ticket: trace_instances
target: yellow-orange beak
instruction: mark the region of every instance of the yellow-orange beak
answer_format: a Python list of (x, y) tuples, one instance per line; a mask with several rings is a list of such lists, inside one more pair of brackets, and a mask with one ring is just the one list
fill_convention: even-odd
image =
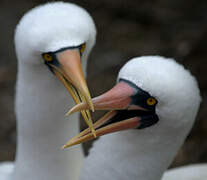
[[(149, 127), (157, 123), (159, 119), (156, 113), (155, 109), (157, 102), (150, 94), (144, 91), (131, 82), (127, 80), (121, 79), (112, 89), (101, 95), (97, 97), (92, 99), (94, 106), (95, 110), (109, 110), (109, 112), (95, 123), (94, 126), (96, 133), (97, 137), (107, 134), (119, 131), (131, 129), (141, 129)], [(67, 142), (62, 148), (64, 149), (74, 145), (79, 144), (95, 138), (88, 128)], [(88, 104), (83, 102), (78, 104), (71, 109), (68, 114), (79, 111), (85, 110), (90, 108)], [(153, 102), (147, 103), (150, 99)]]
[(90, 110), (94, 111), (94, 107), (92, 102), (90, 93), (87, 86), (82, 69), (81, 62), (80, 52), (76, 49), (67, 49), (63, 51), (61, 51), (56, 53), (56, 57), (58, 62), (58, 65), (50, 64), (49, 65), (52, 69), (54, 73), (57, 77), (64, 85), (74, 100), (76, 104), (83, 102), (89, 105), (89, 109), (85, 110), (82, 110), (81, 113), (84, 119), (88, 125), (94, 136), (96, 136), (90, 112)]
[[(118, 122), (102, 127), (103, 125), (107, 124), (108, 121), (117, 115), (117, 111), (111, 111), (109, 112), (95, 123), (94, 122), (94, 127), (96, 131), (96, 136), (98, 137), (107, 134), (119, 131), (136, 128), (139, 126), (140, 122), (139, 122), (141, 118), (140, 117), (136, 117), (130, 118), (129, 119)], [(90, 132), (89, 128), (87, 128), (76, 136), (69, 140), (62, 148), (63, 149), (68, 148), (75, 145), (86, 142), (90, 140), (94, 139), (94, 137), (92, 133)]]
[[(94, 106), (95, 110), (111, 110), (107, 114), (97, 121), (94, 125), (96, 132), (97, 137), (100, 136), (111, 133), (123, 130), (139, 128), (143, 128), (148, 126), (156, 122), (157, 122), (157, 117), (155, 114), (140, 106), (133, 103), (133, 95), (140, 91), (138, 91), (125, 82), (119, 82), (117, 85), (107, 92), (97, 97), (92, 99)], [(94, 138), (92, 134), (88, 128), (67, 142), (62, 148), (64, 149), (72, 146), (78, 144), (88, 141)], [(68, 113), (69, 114), (82, 110), (88, 109), (90, 107), (84, 102), (77, 105), (71, 109)], [(141, 99), (141, 94), (140, 97)]]

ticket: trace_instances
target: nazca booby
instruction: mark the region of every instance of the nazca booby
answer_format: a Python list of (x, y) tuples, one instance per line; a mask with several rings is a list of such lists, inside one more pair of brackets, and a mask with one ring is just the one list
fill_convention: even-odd
[[(135, 58), (126, 63), (120, 71), (118, 76), (117, 85), (103, 95), (92, 99), (95, 110), (111, 110), (106, 115), (97, 121), (94, 125), (97, 136), (103, 136), (95, 142), (88, 156), (85, 160), (80, 180), (93, 180), (97, 179), (102, 180), (110, 179), (117, 180), (173, 180), (177, 179), (182, 180), (207, 180), (207, 164), (192, 166), (166, 171), (185, 139), (192, 127), (196, 117), (201, 101), (200, 93), (196, 79), (191, 74), (189, 71), (172, 59), (158, 56), (142, 56), (144, 57)], [(68, 147), (94, 138), (87, 128), (67, 143), (64, 147)], [(81, 110), (85, 110), (90, 107), (85, 103), (80, 103), (70, 110), (69, 114)], [(121, 130), (127, 130), (125, 131), (117, 132)], [(113, 132), (117, 133), (109, 134)], [(108, 134), (104, 136), (101, 135)]]
[[(72, 98), (70, 98), (66, 89), (68, 90), (76, 103), (83, 101), (88, 103), (93, 111), (91, 99), (84, 76), (88, 56), (95, 42), (96, 36), (96, 29), (93, 20), (87, 11), (72, 3), (54, 2), (39, 6), (31, 10), (24, 15), (17, 26), (15, 33), (15, 45), (18, 62), (18, 69), (16, 89), (16, 110), (18, 137), (17, 138), (17, 150), (15, 163), (0, 163), (0, 180), (64, 180), (77, 180), (79, 175), (83, 157), (82, 149), (79, 147), (64, 153), (60, 148), (68, 139), (79, 132), (79, 127), (78, 116), (76, 115), (67, 120), (64, 116), (67, 107), (73, 104)], [(89, 111), (82, 111), (83, 116), (92, 129)], [(64, 87), (60, 82), (64, 83)], [(81, 63), (83, 67), (82, 71)]]

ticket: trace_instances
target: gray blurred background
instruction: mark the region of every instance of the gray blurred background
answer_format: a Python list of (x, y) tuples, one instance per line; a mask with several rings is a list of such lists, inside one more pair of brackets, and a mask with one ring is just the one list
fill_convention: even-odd
[[(191, 163), (203, 162), (207, 162), (207, 123), (206, 119), (207, 111), (207, 96), (206, 92), (207, 88), (207, 77), (205, 74), (207, 70), (207, 47), (206, 43), (207, 39), (207, 0), (151, 0), (153, 1), (130, 0), (72, 0), (76, 3), (87, 9), (94, 19), (98, 29), (97, 43), (90, 57), (88, 65), (88, 81), (90, 90), (92, 91), (92, 96), (96, 96), (112, 87), (115, 82), (118, 71), (123, 64), (132, 57), (144, 55), (162, 55), (168, 57), (173, 57), (187, 68), (197, 77), (202, 94), (203, 100), (197, 120), (191, 132), (182, 148), (179, 152), (172, 166), (172, 167)], [(13, 42), (14, 29), (19, 20), (24, 13), (33, 7), (47, 1), (39, 0), (20, 0), (16, 1), (8, 0), (0, 0), (0, 161), (10, 160), (14, 160), (16, 143), (16, 129), (14, 109), (14, 100), (16, 73), (16, 61)], [(84, 145), (86, 154), (90, 143)], [(101, 114), (96, 113), (93, 119), (97, 119)]]

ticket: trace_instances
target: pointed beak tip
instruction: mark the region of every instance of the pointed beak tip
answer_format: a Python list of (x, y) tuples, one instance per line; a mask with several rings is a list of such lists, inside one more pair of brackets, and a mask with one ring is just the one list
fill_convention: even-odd
[(90, 107), (92, 112), (95, 112), (94, 105), (93, 106), (92, 102), (90, 106), (92, 107)]
[(66, 145), (63, 145), (61, 148), (61, 150), (65, 150), (66, 149)]
[(72, 108), (65, 114), (70, 115), (74, 113), (79, 111), (76, 110), (76, 108)]
[(72, 144), (71, 143), (67, 143), (60, 148), (63, 150), (64, 150), (72, 146)]
[(95, 139), (97, 136), (95, 130), (92, 132)]
[(66, 112), (64, 116), (66, 117), (72, 114), (73, 114), (73, 111), (72, 113), (70, 109), (67, 113)]

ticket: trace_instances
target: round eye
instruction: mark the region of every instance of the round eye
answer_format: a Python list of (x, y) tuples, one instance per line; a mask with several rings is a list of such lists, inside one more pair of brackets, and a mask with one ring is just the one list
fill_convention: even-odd
[(156, 104), (156, 100), (153, 98), (151, 97), (147, 99), (147, 103), (150, 107), (151, 106)]
[(80, 53), (83, 53), (85, 50), (86, 46), (85, 42), (84, 44), (82, 44), (80, 49)]
[(53, 59), (52, 55), (51, 55), (47, 53), (42, 55), (44, 56), (43, 57), (45, 61), (49, 62), (53, 60)]

